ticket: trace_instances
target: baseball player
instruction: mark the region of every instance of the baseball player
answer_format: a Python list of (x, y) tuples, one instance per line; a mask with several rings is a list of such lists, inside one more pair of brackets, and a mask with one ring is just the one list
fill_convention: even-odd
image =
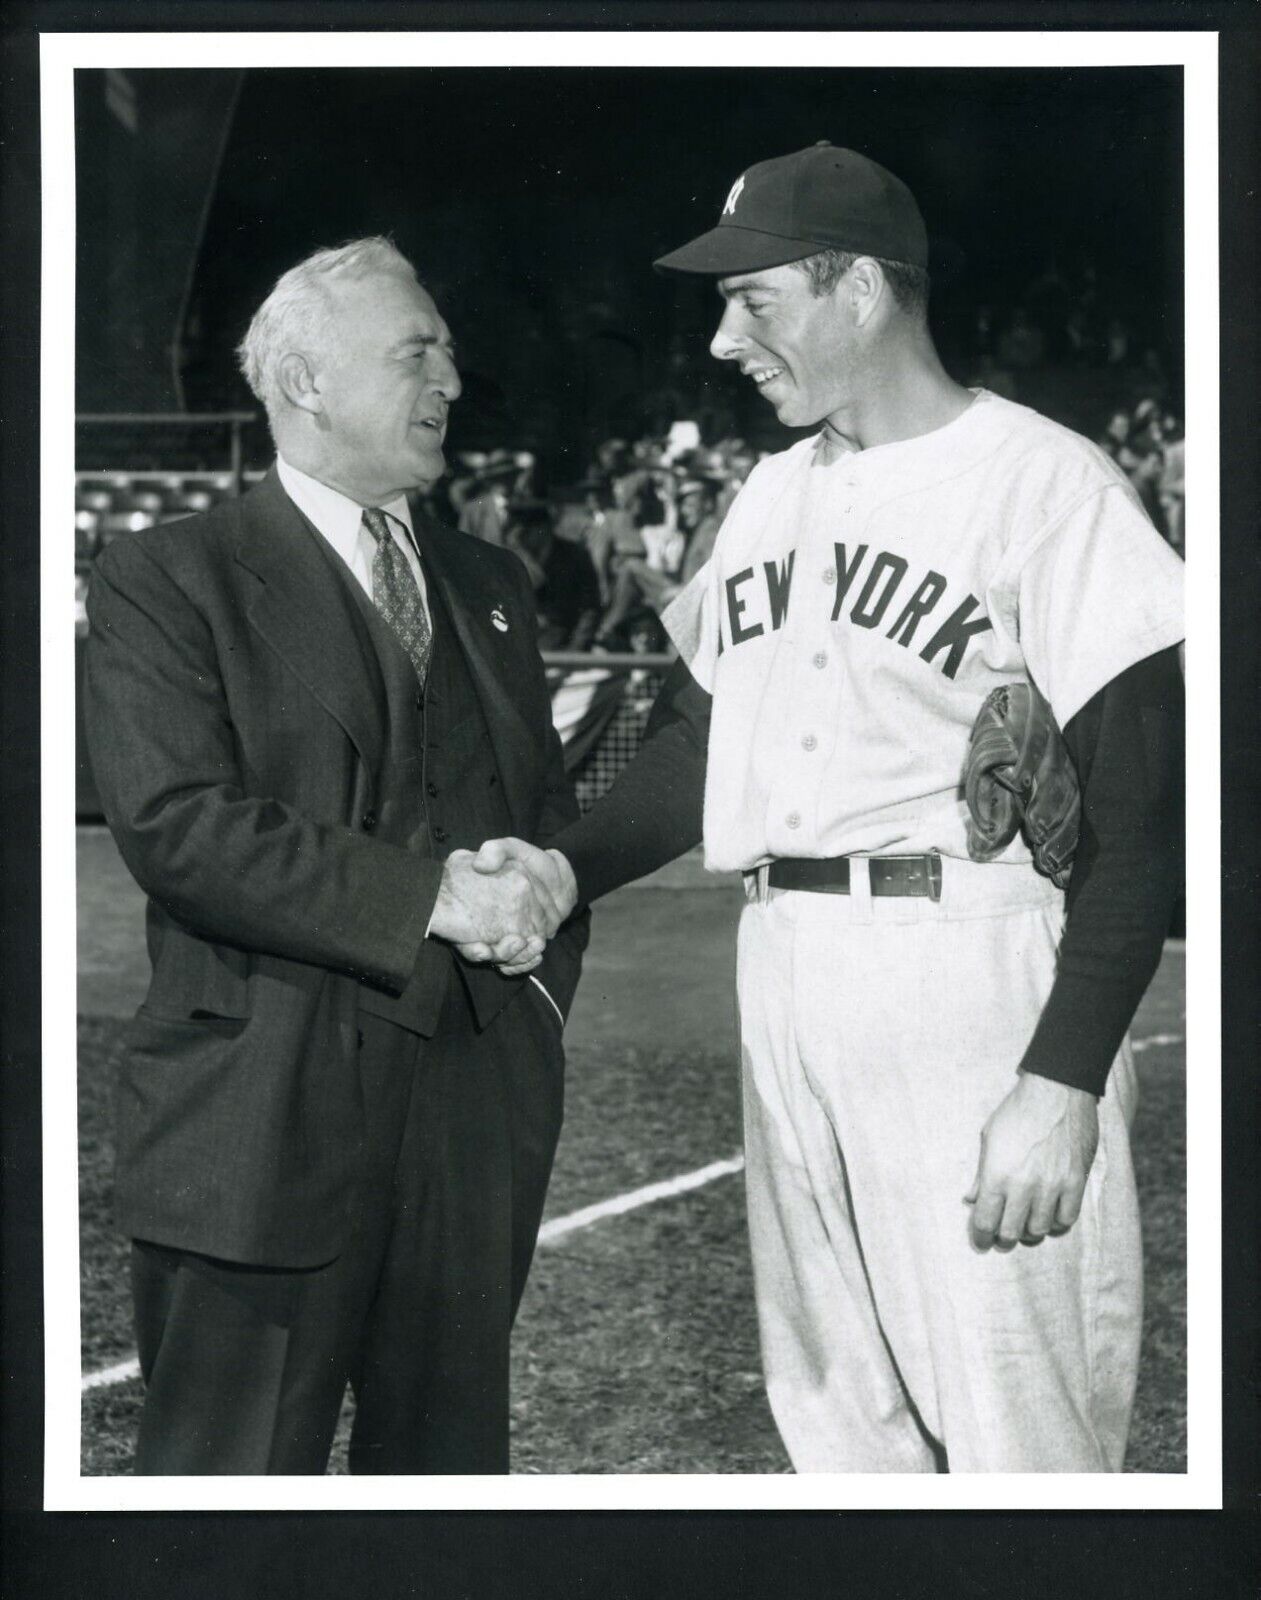
[[(550, 857), (511, 843), (485, 849), (486, 866), (513, 852), (585, 902), (703, 839), (707, 868), (744, 872), (748, 895), (738, 946), (749, 1226), (769, 1403), (796, 1469), (806, 1471), (1120, 1471), (1137, 1370), (1141, 1307), (1140, 1227), (1128, 1138), (1136, 1086), (1126, 1028), (1156, 967), (1180, 877), (1183, 719), (1181, 565), (1152, 528), (1124, 477), (1096, 446), (1024, 407), (956, 384), (941, 367), (927, 327), (926, 226), (907, 186), (862, 154), (824, 144), (752, 166), (733, 183), (716, 226), (656, 264), (713, 278), (724, 305), (711, 354), (735, 362), (786, 424), (818, 431), (758, 465), (729, 511), (710, 559), (664, 616), (679, 653), (640, 754), (602, 804), (557, 838)], [(995, 687), (1028, 681), (1049, 701), (1081, 782), (1082, 829), (1067, 894), (1038, 872), (1020, 834), (992, 861), (970, 859), (961, 778), (976, 713)]]

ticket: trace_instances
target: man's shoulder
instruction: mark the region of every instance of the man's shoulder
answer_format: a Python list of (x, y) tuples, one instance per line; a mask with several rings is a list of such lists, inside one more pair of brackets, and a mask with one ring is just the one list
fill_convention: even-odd
[(107, 576), (155, 565), (175, 579), (217, 566), (229, 558), (242, 529), (243, 499), (230, 499), (204, 512), (151, 526), (116, 538), (97, 558), (96, 567)]
[(996, 395), (986, 395), (983, 425), (993, 444), (993, 462), (1024, 478), (1045, 483), (1047, 489), (1065, 497), (1087, 494), (1107, 487), (1128, 486), (1128, 481), (1111, 457), (1089, 438), (1040, 411)]

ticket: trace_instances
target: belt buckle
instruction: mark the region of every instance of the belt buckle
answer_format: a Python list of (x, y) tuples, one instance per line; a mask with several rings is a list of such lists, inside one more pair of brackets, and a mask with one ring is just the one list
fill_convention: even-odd
[[(940, 854), (934, 852), (923, 856), (872, 858), (877, 862), (883, 860), (901, 863), (903, 880), (907, 886), (901, 892), (910, 895), (923, 895), (935, 903), (940, 902), (942, 887), (942, 860)], [(922, 880), (924, 885), (923, 890), (918, 887)]]

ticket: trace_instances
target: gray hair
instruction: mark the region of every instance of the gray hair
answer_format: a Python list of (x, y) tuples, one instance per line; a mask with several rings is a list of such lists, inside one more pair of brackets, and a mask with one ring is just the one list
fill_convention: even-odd
[(254, 315), (236, 353), (240, 369), (251, 390), (273, 419), (283, 398), (277, 378), (277, 366), (284, 353), (314, 349), (326, 334), (332, 308), (327, 287), (337, 281), (354, 281), (381, 272), (402, 274), (416, 281), (415, 268), (387, 237), (375, 236), (316, 251), (281, 276)]
[[(872, 256), (880, 267), (898, 307), (922, 321), (926, 318), (930, 284), (929, 275), (924, 269), (902, 262)], [(812, 294), (819, 297), (830, 292), (859, 257), (859, 253), (832, 249), (825, 250), (790, 264), (810, 277)]]

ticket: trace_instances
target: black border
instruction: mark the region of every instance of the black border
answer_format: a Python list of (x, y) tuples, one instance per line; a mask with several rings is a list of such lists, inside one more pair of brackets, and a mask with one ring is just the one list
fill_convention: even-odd
[[(1253, 5), (1176, 3), (897, 4), (528, 3), (512, 0), (470, 4), (224, 0), (109, 0), (96, 4), (9, 3), (3, 15), (0, 170), (5, 315), (0, 383), (0, 454), (6, 530), (0, 543), (2, 788), (0, 1037), (5, 1105), (3, 1136), (4, 1383), (0, 1390), (6, 1589), (16, 1597), (175, 1597), (190, 1600), (369, 1592), (376, 1597), (660, 1594), (954, 1596), (1211, 1596), (1218, 1600), (1255, 1594), (1261, 1562), (1257, 1510), (1261, 1372), (1258, 1358), (1256, 1016), (1260, 866), (1255, 800), (1261, 768), (1261, 721), (1258, 717), (1258, 440), (1257, 208), (1261, 26)], [(719, 29), (1220, 29), (1222, 296), (1223, 965), (1224, 969), (1223, 1264), (1227, 1298), (1224, 1393), (1226, 1513), (437, 1513), (43, 1514), (39, 995), (38, 636), (39, 150), (38, 31), (417, 29), (715, 28)]]

